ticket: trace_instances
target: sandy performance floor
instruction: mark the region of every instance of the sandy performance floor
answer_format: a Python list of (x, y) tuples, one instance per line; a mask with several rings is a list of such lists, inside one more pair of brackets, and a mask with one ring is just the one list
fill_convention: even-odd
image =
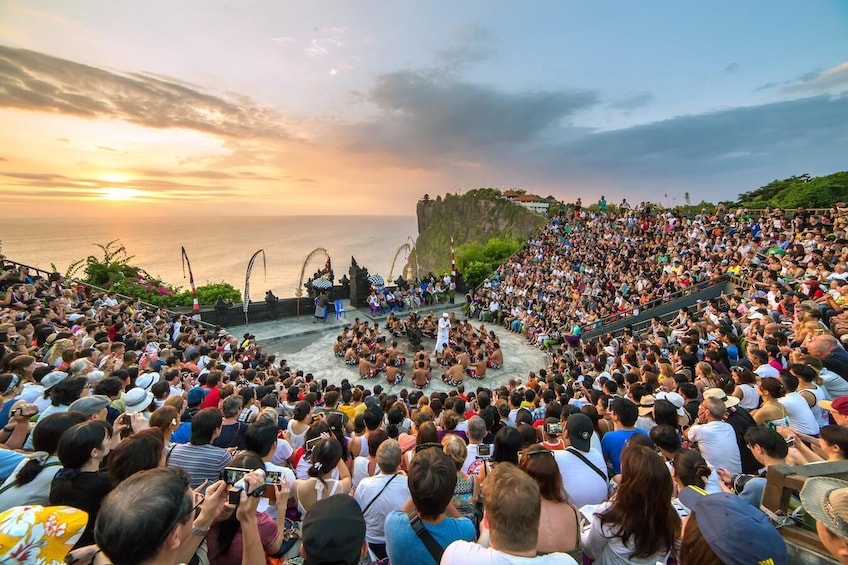
[[(386, 391), (396, 392), (403, 388), (414, 388), (409, 378), (411, 371), (409, 360), (404, 369), (408, 376), (398, 385), (387, 385), (384, 372), (372, 379), (360, 379), (356, 366), (345, 365), (342, 360), (333, 355), (332, 346), (338, 334), (338, 329), (332, 329), (321, 333), (264, 340), (262, 346), (265, 352), (277, 354), (277, 359), (286, 359), (290, 367), (313, 373), (317, 379), (325, 378), (331, 383), (340, 384), (343, 379), (347, 379), (354, 385), (361, 384), (371, 389), (376, 384), (381, 384)], [(528, 345), (522, 337), (500, 327), (486, 325), (486, 329), (493, 329), (499, 337), (504, 354), (504, 366), (498, 370), (489, 370), (483, 380), (465, 379), (466, 387), (470, 389), (480, 386), (491, 388), (504, 384), (511, 378), (520, 378), (526, 382), (528, 373), (547, 367), (549, 357), (542, 351)], [(448, 391), (452, 388), (440, 380), (443, 367), (438, 366), (434, 368), (430, 386), (424, 390)], [(422, 344), (431, 351), (435, 344), (433, 340), (425, 339)], [(398, 344), (409, 344), (402, 337)]]

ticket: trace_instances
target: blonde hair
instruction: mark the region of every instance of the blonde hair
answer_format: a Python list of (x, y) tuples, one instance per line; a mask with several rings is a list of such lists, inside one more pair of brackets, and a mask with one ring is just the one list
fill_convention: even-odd
[(458, 472), (464, 464), (468, 452), (465, 443), (460, 437), (455, 434), (446, 434), (442, 441), (443, 450), (455, 464)]

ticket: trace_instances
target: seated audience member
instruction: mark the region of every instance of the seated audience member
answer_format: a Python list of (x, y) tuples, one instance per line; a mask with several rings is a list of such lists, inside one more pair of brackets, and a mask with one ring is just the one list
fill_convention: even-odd
[(563, 438), (567, 444), (567, 449), (552, 452), (559, 470), (563, 487), (568, 499), (579, 508), (588, 504), (598, 504), (606, 500), (608, 496), (607, 466), (601, 453), (591, 447), (591, 439), (594, 429), (590, 418), (583, 413), (570, 415), (567, 420)]
[[(788, 562), (786, 544), (780, 534), (762, 511), (744, 502), (740, 498), (728, 493), (705, 494), (702, 490), (686, 487), (680, 493), (681, 502), (692, 511), (684, 526), (680, 551), (680, 563), (706, 565), (748, 565), (757, 564), (784, 565)], [(810, 510), (804, 502), (804, 508)]]
[(604, 458), (611, 464), (613, 476), (621, 473), (620, 457), (624, 448), (634, 434), (642, 434), (648, 436), (647, 432), (635, 426), (638, 416), (638, 406), (626, 398), (615, 398), (612, 403), (610, 413), (615, 426), (615, 430), (605, 434), (601, 442)]
[(816, 528), (819, 538), (824, 546), (841, 565), (848, 565), (848, 482), (830, 477), (810, 477), (805, 483), (799, 494), (802, 505), (806, 512), (816, 520)]
[(778, 432), (763, 426), (759, 426), (748, 431), (745, 436), (746, 441), (761, 467), (762, 471), (757, 475), (733, 474), (722, 468), (718, 469), (719, 477), (726, 488), (753, 506), (759, 508), (761, 503), (766, 484), (766, 476), (768, 468), (774, 465), (785, 465), (788, 452), (788, 447), (786, 441)]
[(642, 446), (630, 445), (623, 450), (621, 460), (621, 482), (614, 498), (598, 506), (592, 513), (590, 526), (583, 530), (582, 537), (584, 554), (598, 564), (638, 563), (645, 564), (665, 563), (671, 554), (680, 531), (681, 520), (671, 501), (673, 491), (672, 478), (662, 460), (653, 450)]
[[(454, 492), (457, 479), (456, 464), (436, 445), (432, 447), (425, 447), (416, 453), (409, 465), (408, 484), (415, 512), (412, 517), (401, 511), (392, 512), (386, 517), (385, 528), (387, 554), (392, 565), (432, 565), (441, 562), (441, 554), (450, 543), (457, 540), (472, 541), (476, 539), (476, 531), (473, 523), (466, 518), (451, 518), (446, 515)], [(417, 531), (423, 531), (435, 541), (434, 553), (429, 550)]]
[(376, 453), (376, 459), (379, 470), (378, 474), (363, 479), (356, 488), (354, 498), (361, 508), (366, 524), (366, 540), (370, 549), (378, 559), (386, 558), (386, 544), (385, 527), (386, 517), (391, 513), (402, 509), (409, 498), (410, 494), (406, 476), (398, 473), (401, 460), (401, 450), (396, 440), (388, 439), (381, 443)]
[(300, 551), (306, 565), (358, 565), (368, 552), (368, 545), (366, 541), (366, 523), (360, 507), (351, 497), (344, 495), (335, 495), (315, 503), (302, 525), (302, 543)]
[(541, 510), (541, 498), (538, 484), (528, 475), (512, 464), (505, 463), (494, 468), (483, 487), (485, 500), (484, 521), (489, 530), (489, 548), (476, 543), (462, 540), (455, 541), (448, 546), (441, 561), (443, 565), (514, 563), (560, 564), (565, 565), (578, 563), (565, 553), (536, 554)]
[(699, 450), (710, 465), (716, 469), (723, 468), (732, 473), (742, 473), (741, 457), (733, 427), (723, 420), (726, 413), (726, 406), (719, 398), (705, 398), (702, 402), (698, 413), (699, 424), (694, 425), (684, 432), (684, 436), (691, 441), (697, 443)]
[(208, 408), (199, 411), (193, 416), (191, 424), (191, 439), (189, 444), (176, 444), (168, 455), (166, 463), (170, 466), (183, 468), (189, 475), (192, 488), (197, 488), (207, 480), (210, 484), (218, 479), (225, 467), (229, 465), (233, 456), (225, 449), (212, 445), (213, 440), (220, 434), (222, 425), (222, 416), (218, 408)]
[(184, 563), (192, 559), (227, 500), (227, 484), (220, 480), (207, 488), (204, 499), (191, 490), (187, 474), (180, 468), (164, 467), (137, 473), (121, 483), (104, 500), (94, 530), (94, 538), (99, 548), (113, 565), (130, 565), (153, 563)]

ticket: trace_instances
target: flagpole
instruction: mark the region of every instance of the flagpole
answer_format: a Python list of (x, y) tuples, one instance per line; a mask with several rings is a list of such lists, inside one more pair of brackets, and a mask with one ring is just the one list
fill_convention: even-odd
[(193, 302), (192, 307), (193, 313), (198, 314), (200, 310), (198, 301), (196, 288), (190, 263), (187, 253), (183, 245), (181, 246), (182, 262), (184, 279), (186, 275), (186, 267), (187, 267)]

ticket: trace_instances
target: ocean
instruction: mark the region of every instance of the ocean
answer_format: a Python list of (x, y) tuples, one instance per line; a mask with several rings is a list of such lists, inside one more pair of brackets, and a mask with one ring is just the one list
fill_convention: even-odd
[[(336, 280), (348, 273), (352, 256), (371, 273), (388, 278), (393, 258), (400, 247), (410, 238), (414, 241), (417, 236), (417, 219), (413, 216), (286, 216), (282, 217), (185, 217), (137, 218), (6, 218), (0, 221), (0, 251), (8, 259), (50, 271), (52, 262), (62, 274), (73, 261), (91, 255), (102, 259), (102, 251), (93, 244), (103, 245), (117, 238), (133, 258), (131, 263), (173, 285), (188, 288), (188, 278), (183, 277), (180, 247), (185, 246), (197, 286), (212, 282), (228, 282), (243, 292), (247, 265), (254, 252), (263, 248), (267, 259), (267, 277), (263, 271), (260, 255), (255, 262), (251, 279), (251, 299), (260, 301), (268, 289), (280, 297), (294, 297), (305, 259), (315, 248), (325, 248), (330, 255)], [(303, 281), (325, 265), (325, 257), (313, 257), (306, 267)], [(391, 277), (396, 278), (403, 273), (407, 253), (400, 251)]]

